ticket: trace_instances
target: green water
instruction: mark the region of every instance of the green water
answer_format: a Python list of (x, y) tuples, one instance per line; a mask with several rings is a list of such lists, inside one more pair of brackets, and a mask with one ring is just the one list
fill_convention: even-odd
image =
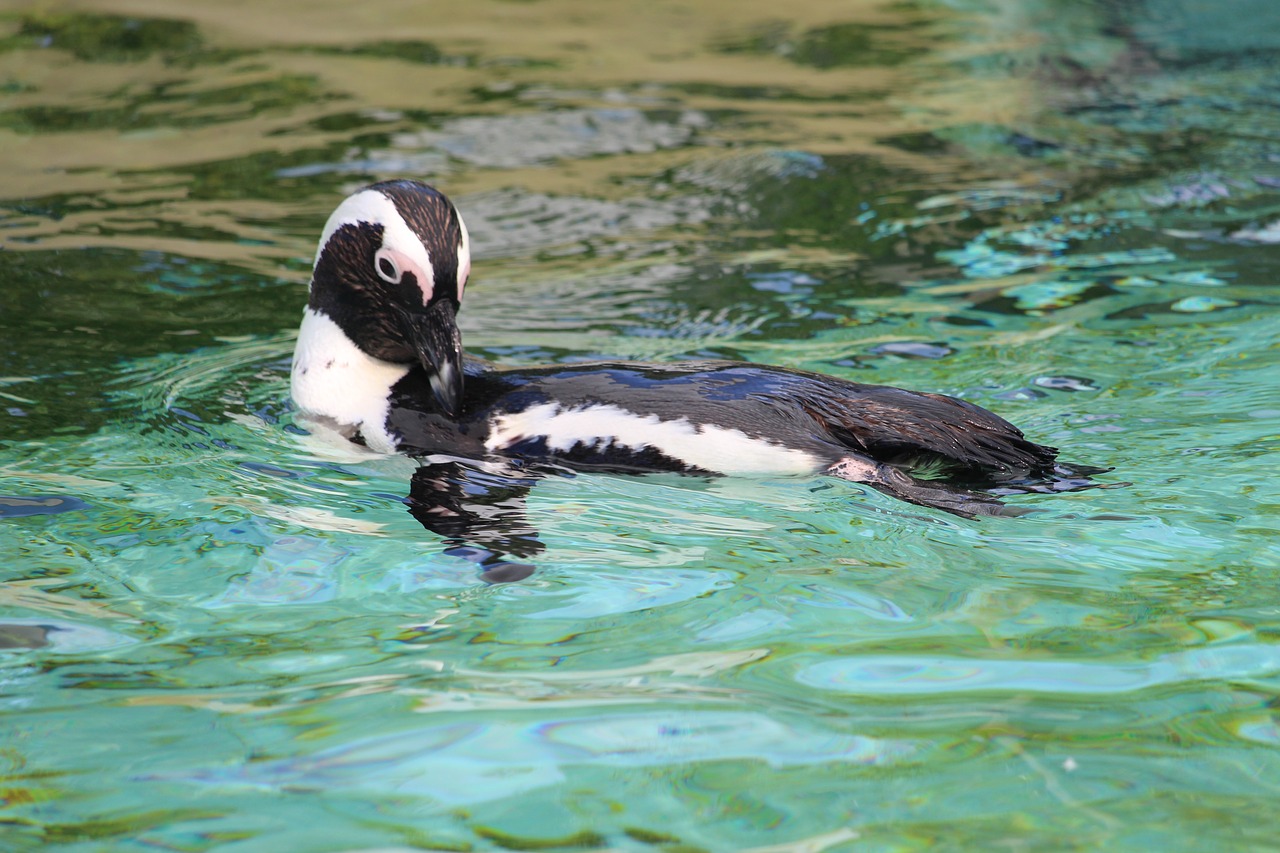
[[(1271, 0), (1098, 2), (1040, 0), (655, 4), (484, 1), (448, 7), (391, 0), (182, 4), (105, 2), (0, 6), (0, 849), (90, 851), (623, 850), (627, 851), (1266, 850), (1280, 845), (1280, 550), (1276, 447), (1280, 427), (1280, 11)], [(490, 587), (403, 510), (411, 462), (325, 445), (292, 425), (286, 375), (316, 235), (344, 192), (392, 175), (426, 178), (451, 194), (469, 223), (478, 258), (462, 322), (469, 349), (511, 365), (607, 358), (732, 357), (959, 395), (996, 410), (1071, 460), (1114, 467), (1105, 490), (1011, 498), (1037, 514), (964, 521), (836, 481), (586, 477), (540, 483), (529, 506), (547, 548), (530, 580)]]

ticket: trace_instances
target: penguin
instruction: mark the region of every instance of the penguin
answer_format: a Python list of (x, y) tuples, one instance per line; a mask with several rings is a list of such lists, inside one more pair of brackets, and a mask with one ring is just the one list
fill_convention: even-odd
[(949, 396), (860, 383), (807, 371), (749, 363), (718, 361), (659, 363), (602, 362), (501, 369), (465, 355), (456, 319), (471, 269), (470, 237), (460, 213), (446, 195), (418, 180), (392, 180), (366, 186), (341, 202), (322, 230), (292, 366), (291, 395), (303, 416), (379, 453), (405, 453), (424, 461), (411, 483), (409, 508), (418, 520), (499, 576), (526, 570), (507, 558), (532, 555), (542, 547), (522, 516), (522, 498), (541, 475), (581, 471), (626, 473), (673, 472), (707, 477), (731, 475), (824, 475), (869, 486), (897, 499), (964, 517), (1023, 514), (991, 492), (1062, 491), (1093, 486), (1088, 476), (1104, 469), (1059, 464), (1057, 449), (1031, 441), (1014, 425), (980, 406)]

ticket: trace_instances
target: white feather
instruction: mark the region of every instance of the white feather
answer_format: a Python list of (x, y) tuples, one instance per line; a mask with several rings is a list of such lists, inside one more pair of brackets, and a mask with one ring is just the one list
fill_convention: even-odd
[(409, 366), (382, 361), (363, 353), (328, 315), (306, 308), (294, 354), (291, 382), (292, 397), (304, 413), (332, 420), (340, 426), (360, 430), (369, 448), (383, 454), (396, 451), (396, 440), (386, 429), (390, 389), (410, 370)]
[(455, 208), (461, 235), (461, 240), (458, 252), (457, 281), (457, 295), (459, 302), (462, 298), (464, 289), (471, 270), (471, 256), (469, 234), (464, 221)]
[(497, 453), (525, 439), (545, 438), (549, 450), (566, 451), (576, 445), (604, 447), (611, 443), (639, 450), (650, 448), (688, 465), (712, 472), (730, 474), (811, 474), (819, 468), (821, 461), (812, 454), (753, 437), (739, 430), (708, 424), (694, 424), (687, 419), (661, 420), (656, 414), (640, 415), (613, 405), (598, 405), (566, 409), (554, 403), (545, 403), (518, 413), (501, 415), (493, 420), (486, 448)]

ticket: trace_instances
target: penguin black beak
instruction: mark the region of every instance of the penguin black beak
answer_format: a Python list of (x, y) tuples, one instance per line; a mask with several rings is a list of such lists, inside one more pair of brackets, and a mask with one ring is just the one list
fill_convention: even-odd
[(423, 313), (405, 314), (406, 333), (428, 377), (435, 399), (448, 417), (457, 418), (459, 414), (463, 387), (462, 346), (460, 334), (456, 321), (456, 304), (449, 299), (439, 299)]

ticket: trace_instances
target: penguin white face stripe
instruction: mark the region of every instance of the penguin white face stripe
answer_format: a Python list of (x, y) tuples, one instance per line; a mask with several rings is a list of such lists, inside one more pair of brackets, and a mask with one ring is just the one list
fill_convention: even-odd
[(611, 443), (639, 450), (651, 448), (668, 457), (704, 471), (728, 474), (812, 474), (822, 463), (812, 454), (753, 437), (739, 430), (710, 424), (694, 424), (685, 418), (663, 421), (655, 414), (643, 416), (613, 405), (598, 405), (566, 409), (554, 403), (545, 403), (518, 413), (501, 415), (492, 422), (486, 448), (495, 453), (524, 440), (545, 439), (549, 450), (564, 452), (578, 444), (603, 447)]
[(468, 230), (460, 214), (455, 210), (461, 234), (461, 240), (458, 252), (457, 285), (457, 297), (460, 302), (463, 295), (464, 287), (469, 277), (471, 268), (471, 256)]
[[(421, 239), (407, 224), (392, 200), (379, 191), (368, 189), (354, 194), (343, 201), (326, 222), (315, 258), (317, 264), (332, 235), (343, 226), (365, 223), (383, 226), (383, 249), (395, 253), (403, 272), (412, 272), (422, 292), (424, 307), (429, 303), (434, 291), (434, 272), (429, 253)], [(468, 252), (467, 265), (469, 271), (470, 260)]]

